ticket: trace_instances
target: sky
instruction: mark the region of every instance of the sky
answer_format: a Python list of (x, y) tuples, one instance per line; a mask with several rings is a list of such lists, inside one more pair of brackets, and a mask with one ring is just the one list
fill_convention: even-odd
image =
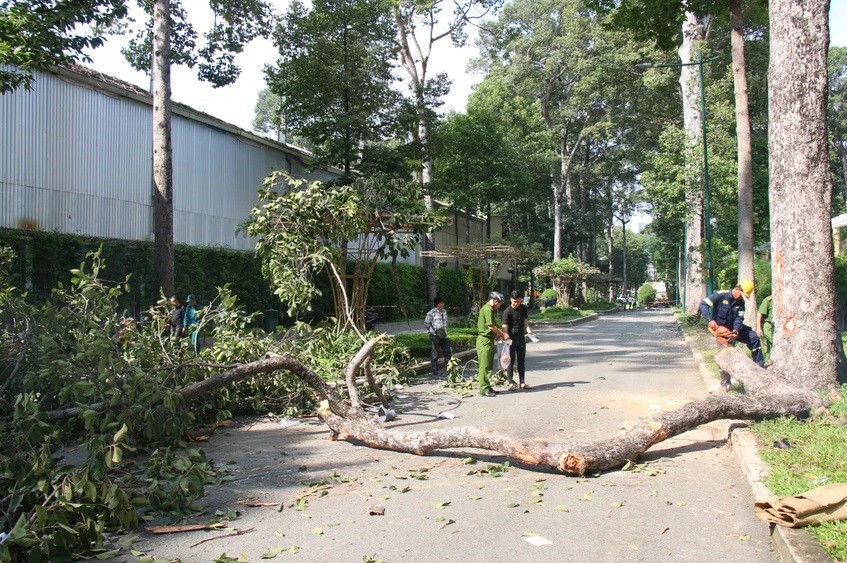
[[(276, 62), (277, 52), (270, 40), (258, 39), (248, 45), (235, 60), (242, 70), (240, 78), (232, 85), (221, 88), (215, 88), (197, 79), (195, 70), (180, 66), (172, 67), (172, 99), (251, 131), (255, 105), (260, 90), (265, 87), (263, 67)], [(475, 28), (469, 26), (469, 40), (466, 47), (455, 49), (447, 38), (438, 43), (431, 59), (431, 73), (446, 72), (452, 80), (451, 92), (446, 96), (443, 111), (453, 110), (463, 112), (473, 86), (481, 80), (481, 75), (467, 72), (468, 63), (477, 53), (474, 43)], [(123, 37), (110, 38), (105, 46), (87, 53), (93, 58), (93, 63), (88, 65), (101, 72), (148, 89), (150, 79), (146, 74), (132, 70), (119, 51), (127, 43)], [(831, 46), (847, 46), (847, 0), (832, 0), (830, 14)], [(199, 34), (209, 28), (213, 17), (207, 2), (192, 2), (189, 14)], [(278, 12), (283, 12), (288, 4), (288, 0), (271, 0)], [(405, 72), (398, 68), (398, 73)]]
[[(255, 105), (259, 93), (265, 86), (263, 68), (269, 64), (275, 64), (278, 54), (271, 40), (260, 38), (250, 43), (236, 58), (236, 63), (242, 70), (240, 77), (234, 84), (220, 88), (213, 88), (210, 84), (198, 81), (195, 70), (182, 66), (172, 66), (172, 99), (251, 131)], [(454, 48), (448, 37), (438, 42), (431, 58), (430, 75), (446, 71), (454, 82), (441, 110), (464, 111), (472, 86), (480, 81), (483, 76), (467, 74), (466, 69), (472, 57), (476, 55), (476, 49), (473, 45), (475, 28), (470, 26), (468, 46), (460, 49)], [(120, 51), (128, 42), (125, 37), (113, 37), (108, 40), (105, 46), (87, 52), (94, 63), (82, 63), (96, 70), (134, 84), (145, 89), (149, 89), (150, 77), (144, 73), (133, 70), (125, 60)], [(211, 26), (213, 15), (206, 1), (190, 3), (189, 16), (200, 36)], [(278, 12), (283, 13), (288, 4), (288, 0), (270, 0)], [(405, 71), (399, 68), (395, 71), (399, 77), (405, 78)], [(131, 15), (141, 20), (141, 13), (136, 8)]]

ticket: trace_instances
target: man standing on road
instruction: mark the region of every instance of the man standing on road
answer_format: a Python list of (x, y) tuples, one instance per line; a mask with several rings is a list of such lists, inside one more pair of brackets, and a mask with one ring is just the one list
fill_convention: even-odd
[[(745, 303), (744, 298), (752, 293), (754, 286), (752, 280), (742, 279), (731, 291), (719, 292), (713, 294), (702, 301), (699, 308), (700, 315), (708, 322), (708, 328), (711, 333), (720, 339), (724, 339), (728, 342), (739, 341), (746, 344), (752, 355), (753, 360), (760, 366), (764, 366), (765, 362), (761, 349), (761, 344), (758, 334), (751, 328), (743, 324), (745, 311)], [(731, 386), (730, 375), (721, 371), (721, 386), (727, 389)]]
[(478, 379), (480, 396), (493, 397), (498, 394), (491, 388), (492, 365), (496, 350), (495, 339), (500, 338), (508, 342), (510, 338), (498, 326), (494, 318), (494, 312), (502, 306), (504, 299), (502, 293), (494, 291), (490, 293), (488, 302), (482, 306), (479, 313), (476, 345), (478, 361)]
[(444, 299), (440, 296), (436, 296), (433, 302), (434, 306), (427, 314), (424, 323), (429, 335), (431, 346), (431, 365), (433, 374), (439, 375), (438, 368), (438, 353), (440, 348), (444, 357), (445, 363), (445, 369), (451, 358), (452, 354), (450, 343), (447, 334), (447, 314), (444, 309), (445, 305)]
[(518, 370), (520, 389), (532, 389), (525, 382), (525, 360), (526, 350), (525, 335), (532, 333), (528, 321), (528, 313), (527, 308), (523, 303), (521, 292), (515, 290), (510, 295), (510, 305), (503, 314), (503, 331), (507, 333), (512, 341), (510, 348), (510, 362), (508, 370), (508, 390), (512, 391), (518, 388), (513, 375), (516, 366)]

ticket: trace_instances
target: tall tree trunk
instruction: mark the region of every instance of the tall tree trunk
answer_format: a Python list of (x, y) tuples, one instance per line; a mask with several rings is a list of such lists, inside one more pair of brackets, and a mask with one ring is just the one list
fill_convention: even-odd
[(621, 219), (622, 227), (622, 247), (623, 255), (622, 276), (623, 280), (622, 285), (622, 293), (626, 296), (628, 296), (627, 289), (628, 291), (627, 276), (627, 253), (626, 230), (626, 222)]
[(154, 223), (154, 277), (157, 291), (162, 290), (167, 297), (173, 295), (174, 289), (173, 197), (173, 175), (171, 129), (171, 105), (170, 65), (171, 59), (169, 30), (170, 26), (169, 0), (155, 0), (154, 6), (153, 53), (152, 70), (153, 92), (153, 173), (154, 192), (153, 197)]
[[(736, 119), (738, 164), (738, 278), (755, 280), (754, 275), (753, 203), (751, 124), (750, 123), (742, 15), (742, 0), (730, 0), (731, 42), (731, 50), (734, 84)], [(746, 324), (756, 327), (757, 304), (755, 290), (746, 304)]]
[[(686, 152), (686, 165), (688, 172), (689, 184), (686, 188), (686, 199), (689, 212), (687, 222), (688, 242), (687, 246), (688, 262), (686, 274), (686, 310), (691, 313), (696, 312), (700, 302), (706, 295), (706, 288), (702, 249), (704, 241), (704, 204), (702, 190), (698, 181), (690, 179), (701, 177), (703, 163), (694, 161), (695, 155), (702, 141), (702, 117), (700, 109), (700, 87), (698, 77), (698, 69), (695, 65), (681, 67), (680, 83), (682, 95), (684, 126), (687, 141)], [(683, 24), (683, 41), (678, 51), (682, 64), (693, 63), (692, 51), (696, 45), (704, 40), (704, 22), (691, 12), (686, 12), (686, 20)], [(701, 170), (699, 174), (694, 170)]]
[[(429, 146), (429, 122), (422, 117), (418, 126), (419, 139), (423, 153), (421, 175), (421, 181), (424, 193), (424, 201), (427, 211), (434, 212), (434, 201), (431, 193), (431, 189), (434, 165)], [(435, 258), (428, 256), (423, 261), (426, 279), (427, 302), (431, 303), (437, 294), (436, 277), (436, 262)], [(436, 248), (434, 232), (428, 232), (424, 234), (425, 248), (433, 252)], [(424, 101), (421, 95), (418, 106), (423, 108)]]
[(609, 301), (612, 302), (616, 299), (615, 290), (615, 285), (613, 280), (614, 274), (613, 249), (614, 251), (613, 238), (614, 216), (611, 209), (612, 203), (611, 194), (611, 190), (609, 186), (607, 186), (607, 194), (610, 208), (608, 220), (607, 235), (607, 252), (608, 258), (609, 280), (610, 285), (609, 294)]
[(563, 240), (562, 242), (563, 226), (563, 216), (562, 212), (563, 202), (563, 193), (555, 178), (552, 179), (553, 200), (554, 228), (553, 255), (553, 260), (557, 260), (562, 258)]
[(829, 4), (828, 0), (772, 0), (769, 5), (771, 28), (769, 80), (769, 155), (773, 300), (775, 319), (773, 360), (779, 372), (791, 383), (807, 389), (826, 389), (845, 377), (845, 357), (836, 323), (833, 245), (830, 222), (831, 214), (831, 184), (826, 125), (827, 93), (827, 51), (829, 40), (828, 16)]

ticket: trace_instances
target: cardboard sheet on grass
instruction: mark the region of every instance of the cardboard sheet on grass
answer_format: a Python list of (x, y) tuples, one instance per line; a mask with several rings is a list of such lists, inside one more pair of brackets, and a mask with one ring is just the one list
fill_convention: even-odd
[(756, 515), (760, 518), (779, 525), (794, 528), (817, 524), (824, 521), (843, 520), (847, 519), (847, 483), (828, 484), (792, 497), (773, 497), (765, 502), (756, 503), (755, 508)]

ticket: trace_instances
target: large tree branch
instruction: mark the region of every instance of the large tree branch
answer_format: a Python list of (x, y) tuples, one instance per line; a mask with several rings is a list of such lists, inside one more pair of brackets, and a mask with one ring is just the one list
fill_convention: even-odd
[(337, 438), (381, 449), (400, 451), (423, 455), (439, 450), (458, 448), (473, 448), (497, 452), (511, 459), (525, 464), (552, 468), (567, 474), (578, 475), (616, 468), (637, 457), (655, 444), (709, 422), (722, 419), (758, 420), (782, 415), (797, 416), (807, 414), (813, 407), (799, 398), (783, 396), (743, 397), (727, 395), (717, 395), (693, 401), (677, 409), (641, 421), (629, 431), (615, 437), (592, 442), (550, 443), (539, 440), (524, 440), (474, 427), (456, 427), (411, 432), (385, 429), (370, 417), (362, 416), (343, 418), (323, 408), (319, 412)]
[[(546, 441), (521, 439), (484, 429), (472, 427), (439, 428), (419, 431), (409, 431), (385, 428), (361, 408), (353, 381), (352, 406), (342, 401), (323, 379), (291, 355), (268, 354), (261, 360), (237, 367), (177, 391), (184, 399), (189, 400), (217, 390), (245, 378), (281, 370), (288, 371), (312, 389), (323, 402), (318, 412), (330, 429), (332, 437), (377, 448), (423, 455), (440, 450), (459, 448), (481, 449), (498, 453), (523, 464), (551, 468), (567, 474), (578, 475), (617, 468), (636, 458), (656, 444), (706, 423), (723, 419), (759, 420), (781, 416), (804, 416), (826, 404), (826, 400), (813, 392), (794, 388), (784, 383), (778, 376), (758, 367), (740, 350), (730, 348), (718, 354), (718, 364), (745, 384), (747, 395), (716, 395), (692, 401), (675, 410), (662, 413), (640, 421), (627, 431), (616, 436), (592, 442), (551, 443)], [(350, 380), (371, 357), (381, 337), (368, 340), (349, 363), (345, 372), (349, 390)], [(54, 420), (81, 414), (84, 409), (76, 407), (47, 414)], [(96, 410), (103, 408), (101, 404), (88, 407)]]

